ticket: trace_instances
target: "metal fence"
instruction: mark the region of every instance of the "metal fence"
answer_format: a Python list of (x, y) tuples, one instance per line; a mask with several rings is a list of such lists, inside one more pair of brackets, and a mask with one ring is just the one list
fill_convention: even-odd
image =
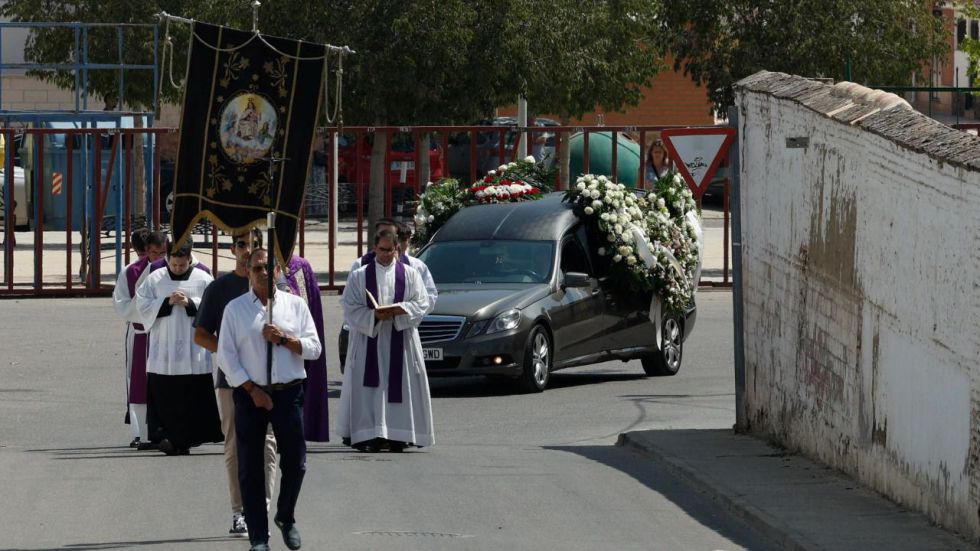
[[(160, 136), (179, 132), (174, 128), (92, 129), (0, 128), (8, 147), (0, 188), (3, 239), (0, 296), (95, 296), (111, 294), (117, 272), (134, 259), (129, 238), (136, 228), (168, 229), (172, 171), (161, 179)], [(431, 126), (427, 127), (355, 127), (319, 129), (322, 139), (312, 159), (298, 233), (298, 254), (310, 260), (325, 291), (340, 291), (352, 260), (367, 252), (366, 214), (369, 197), (369, 168), (374, 141), (383, 133), (387, 145), (383, 152), (385, 215), (411, 219), (416, 198), (428, 180), (452, 176), (466, 183), (475, 181), (489, 170), (516, 158), (522, 140), (528, 140), (527, 152), (554, 173), (554, 189), (563, 190), (570, 179), (564, 172), (582, 173), (607, 170), (612, 178), (644, 190), (644, 164), (649, 146), (662, 130), (678, 126), (532, 126)], [(722, 216), (711, 223), (720, 225), (722, 266), (705, 272), (702, 285), (730, 285), (728, 176), (723, 167), (708, 193), (721, 199)], [(194, 228), (195, 254), (216, 273), (233, 268), (233, 259), (216, 227), (205, 222)], [(15, 202), (18, 197), (27, 202), (27, 221), (15, 217)], [(563, 148), (571, 155), (573, 148), (581, 153), (564, 168), (561, 162)], [(337, 197), (331, 197), (329, 176), (337, 169)], [(428, 157), (429, 177), (421, 173), (423, 151)], [(18, 183), (15, 163), (23, 166), (23, 181)], [(143, 151), (143, 165), (136, 164), (140, 147)], [(336, 160), (331, 154), (336, 140)]]

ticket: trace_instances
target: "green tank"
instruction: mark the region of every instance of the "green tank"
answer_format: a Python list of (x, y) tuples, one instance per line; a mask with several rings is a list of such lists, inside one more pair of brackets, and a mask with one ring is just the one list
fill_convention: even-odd
[[(639, 145), (623, 133), (617, 133), (618, 150), (617, 155), (617, 182), (632, 188), (636, 187), (641, 163), (641, 157)], [(590, 132), (589, 137), (589, 173), (600, 175), (612, 176), (612, 132)], [(583, 172), (583, 153), (584, 133), (576, 133), (570, 139), (570, 180), (572, 184)]]

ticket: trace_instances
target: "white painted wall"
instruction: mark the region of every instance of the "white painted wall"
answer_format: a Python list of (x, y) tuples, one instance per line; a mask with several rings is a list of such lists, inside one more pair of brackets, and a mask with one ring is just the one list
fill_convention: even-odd
[[(980, 457), (980, 388), (977, 365), (980, 353), (980, 168), (963, 159), (980, 159), (980, 139), (951, 130), (915, 112), (899, 108), (879, 112), (863, 107), (870, 116), (852, 125), (846, 111), (826, 115), (855, 98), (798, 78), (770, 73), (747, 78), (739, 90), (743, 267), (745, 327), (746, 400), (750, 430), (765, 434), (852, 475), (903, 504), (923, 511), (939, 523), (975, 537), (980, 536)], [(810, 137), (807, 149), (786, 149), (786, 137)]]

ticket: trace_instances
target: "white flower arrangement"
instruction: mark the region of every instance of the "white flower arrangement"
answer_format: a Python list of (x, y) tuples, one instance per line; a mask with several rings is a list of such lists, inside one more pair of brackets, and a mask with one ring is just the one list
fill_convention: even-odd
[(622, 286), (633, 291), (655, 291), (660, 295), (666, 310), (681, 313), (693, 303), (693, 297), (697, 282), (693, 280), (699, 266), (700, 245), (697, 232), (686, 215), (696, 208), (692, 195), (679, 175), (667, 174), (652, 193), (640, 198), (623, 185), (616, 183), (604, 176), (587, 174), (579, 177), (565, 196), (565, 200), (578, 204), (585, 215), (596, 224), (597, 235), (606, 241), (597, 250), (598, 256), (611, 258), (610, 275), (619, 279)]

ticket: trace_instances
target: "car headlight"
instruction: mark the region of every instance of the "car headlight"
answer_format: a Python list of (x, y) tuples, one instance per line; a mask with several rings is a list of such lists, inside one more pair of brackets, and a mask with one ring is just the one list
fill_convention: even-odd
[(510, 330), (516, 328), (519, 324), (521, 320), (521, 311), (517, 309), (512, 309), (503, 312), (493, 319), (486, 331), (487, 334)]

